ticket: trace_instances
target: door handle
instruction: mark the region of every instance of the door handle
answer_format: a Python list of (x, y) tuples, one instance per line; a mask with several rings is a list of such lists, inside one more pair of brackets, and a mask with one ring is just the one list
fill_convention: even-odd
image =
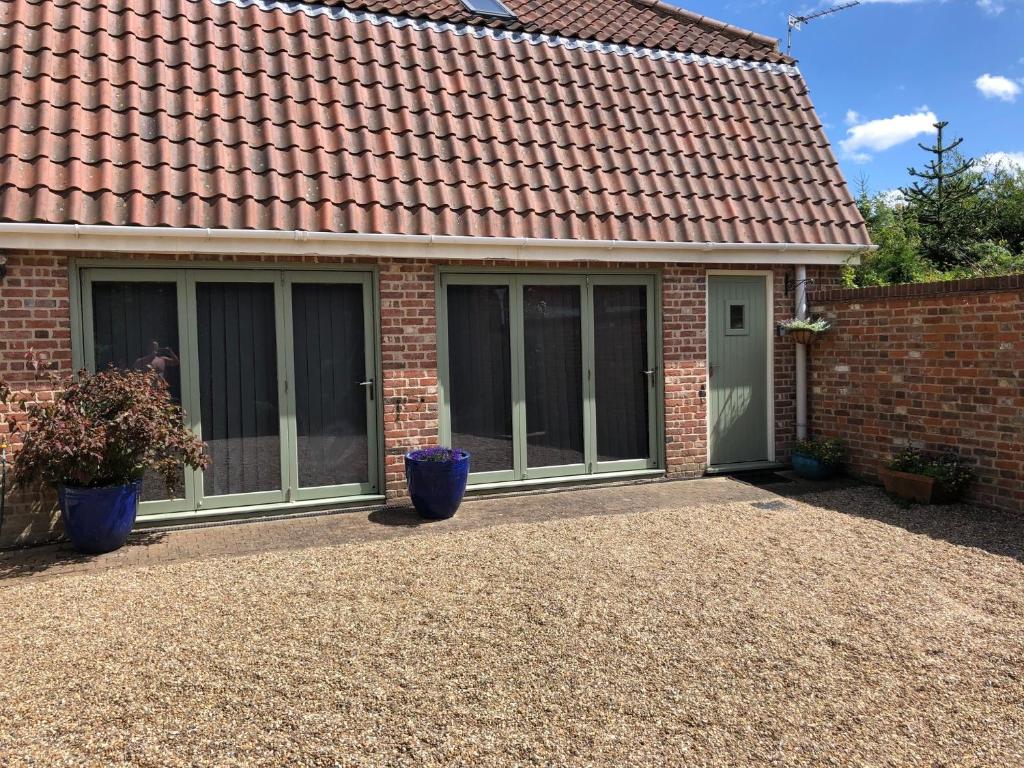
[(709, 364), (708, 367), (708, 378), (710, 378), (714, 375), (714, 371), (717, 365), (713, 364)]
[(359, 382), (359, 386), (367, 387), (368, 389), (370, 400), (374, 400), (374, 388), (375, 380), (371, 378), (365, 381)]
[(653, 384), (653, 375), (657, 372), (657, 368), (646, 369), (640, 372), (646, 377), (648, 384)]

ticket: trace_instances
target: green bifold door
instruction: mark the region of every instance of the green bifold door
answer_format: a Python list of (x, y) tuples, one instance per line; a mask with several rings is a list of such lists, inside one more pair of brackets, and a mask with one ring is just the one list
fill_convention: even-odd
[(442, 400), (441, 440), (471, 452), (472, 483), (486, 483), (652, 469), (658, 466), (656, 416), (658, 377), (653, 277), (610, 275), (442, 274), (439, 302), (439, 360)]
[(82, 346), (85, 364), (96, 371), (110, 366), (158, 372), (168, 383), (172, 396), (186, 409), (193, 430), (206, 442), (211, 461), (205, 471), (183, 470), (178, 485), (169, 492), (156, 478), (144, 478), (142, 515), (156, 515), (317, 501), (379, 493), (376, 418), (377, 379), (373, 338), (373, 299), (370, 274), (345, 272), (187, 269), (89, 269), (82, 270)]

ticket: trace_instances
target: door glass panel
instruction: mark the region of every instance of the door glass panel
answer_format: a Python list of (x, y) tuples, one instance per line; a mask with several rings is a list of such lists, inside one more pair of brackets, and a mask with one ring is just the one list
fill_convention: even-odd
[(526, 285), (523, 290), (524, 309), (525, 390), (527, 445), (527, 464), (531, 467), (556, 466), (582, 463), (584, 459), (582, 374), (581, 294), (579, 286)]
[(298, 477), (301, 488), (368, 482), (367, 389), (359, 383), (367, 380), (363, 296), (362, 284), (328, 284), (293, 284), (292, 289), (292, 313), (295, 368), (295, 391)]
[(201, 282), (196, 284), (199, 371), (202, 435), (209, 448), (211, 464), (203, 473), (206, 496), (276, 490), (281, 488), (280, 438), (274, 288), (270, 283), (246, 282)]
[(595, 386), (596, 394), (597, 452), (599, 461), (645, 458), (649, 457), (649, 385), (644, 371), (649, 369), (647, 291), (645, 286), (615, 285), (599, 285), (594, 287)]
[[(167, 383), (174, 402), (181, 404), (181, 386), (177, 285), (172, 282), (93, 282), (92, 290), (94, 365), (97, 372), (112, 366), (123, 369), (156, 370)], [(171, 493), (164, 482), (158, 475), (148, 472), (143, 477), (141, 499), (145, 501), (184, 497), (184, 474), (183, 469)]]
[(474, 472), (513, 469), (511, 376), (511, 344), (509, 302), (510, 292), (508, 286), (450, 285), (447, 290), (448, 357), (452, 444), (471, 453), (471, 465)]

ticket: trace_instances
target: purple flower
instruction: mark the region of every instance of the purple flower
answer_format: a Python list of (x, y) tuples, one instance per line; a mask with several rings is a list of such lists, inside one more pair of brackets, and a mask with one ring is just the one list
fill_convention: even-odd
[(455, 449), (441, 446), (433, 446), (412, 451), (408, 454), (409, 458), (415, 461), (420, 461), (446, 463), (452, 463), (460, 460), (466, 456), (465, 452), (459, 449)]

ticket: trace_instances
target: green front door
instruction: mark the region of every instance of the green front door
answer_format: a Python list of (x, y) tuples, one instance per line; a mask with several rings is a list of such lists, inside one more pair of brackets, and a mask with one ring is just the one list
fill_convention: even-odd
[(770, 459), (769, 432), (768, 318), (766, 276), (711, 275), (708, 281), (708, 365), (709, 387), (710, 464), (716, 466), (766, 461)]

